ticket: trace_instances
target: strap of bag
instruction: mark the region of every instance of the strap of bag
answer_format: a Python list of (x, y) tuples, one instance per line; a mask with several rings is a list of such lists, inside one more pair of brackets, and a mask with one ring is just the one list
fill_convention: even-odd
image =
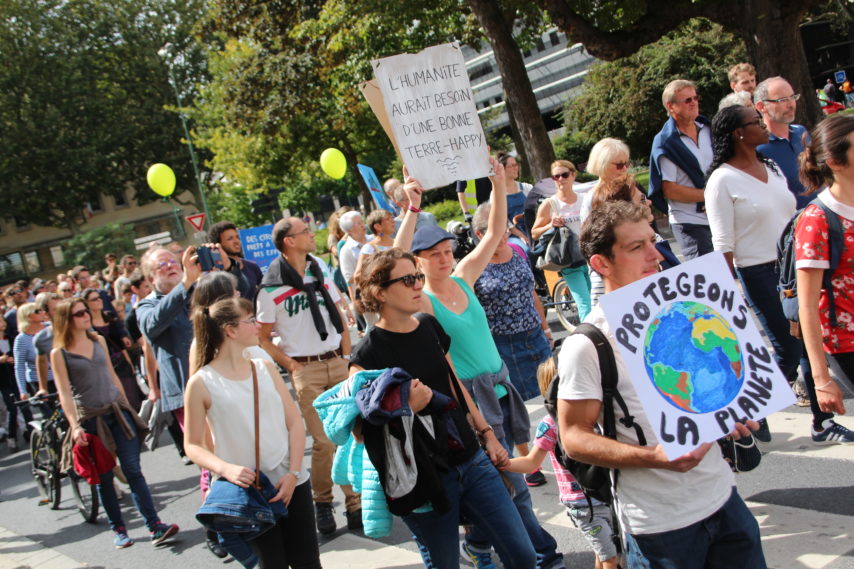
[(256, 369), (254, 363), (250, 359), (250, 364), (252, 373), (253, 389), (254, 420), (255, 450), (255, 458), (256, 474), (254, 483), (254, 487), (259, 490), (261, 489), (260, 474), (260, 458), (259, 417), (259, 406), (258, 383)]
[(822, 281), (822, 286), (827, 293), (829, 313), (831, 327), (836, 327), (837, 323), (834, 294), (832, 282), (832, 277), (833, 273), (840, 264), (842, 251), (840, 246), (834, 246), (834, 235), (839, 237), (836, 245), (844, 245), (844, 231), (839, 216), (829, 208), (820, 200), (820, 199), (815, 198), (811, 203), (821, 208), (825, 216), (828, 227), (828, 240), (829, 268), (824, 270)]

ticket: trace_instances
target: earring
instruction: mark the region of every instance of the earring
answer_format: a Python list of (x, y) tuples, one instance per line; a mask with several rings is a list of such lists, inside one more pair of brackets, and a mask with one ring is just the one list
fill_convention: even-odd
[(740, 135), (739, 138), (741, 140), (743, 140), (744, 136), (743, 138), (743, 135)]

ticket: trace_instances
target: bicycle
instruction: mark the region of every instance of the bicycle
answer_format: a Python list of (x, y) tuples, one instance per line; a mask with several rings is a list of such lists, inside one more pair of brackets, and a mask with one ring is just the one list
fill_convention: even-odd
[(99, 507), (99, 497), (95, 485), (91, 485), (72, 469), (65, 473), (60, 470), (62, 446), (68, 427), (67, 421), (58, 401), (58, 394), (47, 394), (16, 403), (18, 405), (46, 406), (50, 415), (42, 421), (33, 420), (29, 424), (32, 428), (30, 439), (30, 454), (32, 474), (41, 497), (40, 504), (49, 505), (52, 510), (58, 509), (61, 499), (61, 482), (63, 478), (69, 478), (77, 509), (87, 523), (96, 523)]

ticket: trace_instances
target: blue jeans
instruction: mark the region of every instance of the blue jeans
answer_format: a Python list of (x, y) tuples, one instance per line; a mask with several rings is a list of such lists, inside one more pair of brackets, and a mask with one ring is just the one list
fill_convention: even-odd
[[(156, 511), (151, 494), (140, 468), (140, 441), (137, 435), (135, 423), (127, 411), (122, 411), (134, 434), (132, 439), (127, 439), (117, 418), (113, 412), (102, 416), (116, 443), (116, 456), (130, 487), (132, 499), (137, 509), (144, 519), (149, 531), (153, 530), (160, 520)], [(111, 529), (115, 530), (125, 526), (113, 483), (113, 471), (100, 475), (101, 483), (96, 486), (109, 521)], [(96, 419), (87, 420), (83, 427), (87, 433), (96, 434)]]
[[(515, 492), (513, 501), (520, 516), (526, 532), (537, 554), (537, 567), (544, 569), (555, 567), (563, 567), (563, 555), (557, 551), (557, 542), (540, 524), (532, 507), (532, 501), (529, 489), (523, 475), (516, 473), (504, 472), (505, 476), (513, 485)], [(491, 543), (495, 548), (496, 542), (491, 539), (475, 524), (466, 535), (466, 542), (477, 549), (488, 550)], [(525, 441), (514, 441), (511, 436), (510, 424), (506, 409), (506, 397), (500, 400), (505, 419), (504, 424), (505, 438), (500, 441), (512, 458), (514, 445)]]
[(489, 541), (493, 543), (505, 569), (534, 569), (536, 562), (536, 554), (519, 516), (497, 471), (485, 453), (479, 449), (471, 459), (451, 468), (441, 476), (452, 509), (442, 515), (434, 511), (406, 515), (401, 517), (429, 558), (424, 563), (429, 567), (439, 569), (458, 569), (460, 561), (458, 530), (461, 513), (483, 531)]
[(722, 508), (707, 518), (684, 528), (656, 534), (631, 535), (652, 569), (762, 569), (767, 568), (761, 544), (759, 528), (755, 519), (734, 487), (731, 496)]
[(583, 321), (589, 313), (591, 309), (591, 282), (589, 272), (587, 265), (573, 268), (564, 268), (560, 272), (569, 289), (578, 310), (580, 320)]
[(514, 334), (504, 335), (494, 335), (493, 338), (501, 358), (508, 368), (510, 381), (525, 401), (529, 400), (541, 395), (537, 379), (537, 369), (540, 364), (551, 356), (551, 349), (543, 331), (539, 326), (534, 329)]
[(774, 349), (774, 357), (782, 373), (790, 382), (797, 378), (797, 369), (802, 353), (802, 342), (790, 334), (789, 322), (784, 316), (777, 287), (779, 275), (774, 262), (738, 268), (736, 272), (741, 283), (749, 305), (756, 315)]
[(698, 257), (713, 251), (712, 237), (710, 227), (707, 225), (684, 223), (673, 223), (670, 227), (686, 261)]

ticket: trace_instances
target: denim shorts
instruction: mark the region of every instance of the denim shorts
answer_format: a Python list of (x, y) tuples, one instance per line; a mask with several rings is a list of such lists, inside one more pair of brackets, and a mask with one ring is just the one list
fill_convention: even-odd
[(525, 401), (529, 400), (541, 395), (537, 380), (537, 367), (551, 356), (551, 350), (547, 339), (541, 327), (536, 328), (514, 334), (493, 336), (499, 354), (508, 369), (510, 381)]

